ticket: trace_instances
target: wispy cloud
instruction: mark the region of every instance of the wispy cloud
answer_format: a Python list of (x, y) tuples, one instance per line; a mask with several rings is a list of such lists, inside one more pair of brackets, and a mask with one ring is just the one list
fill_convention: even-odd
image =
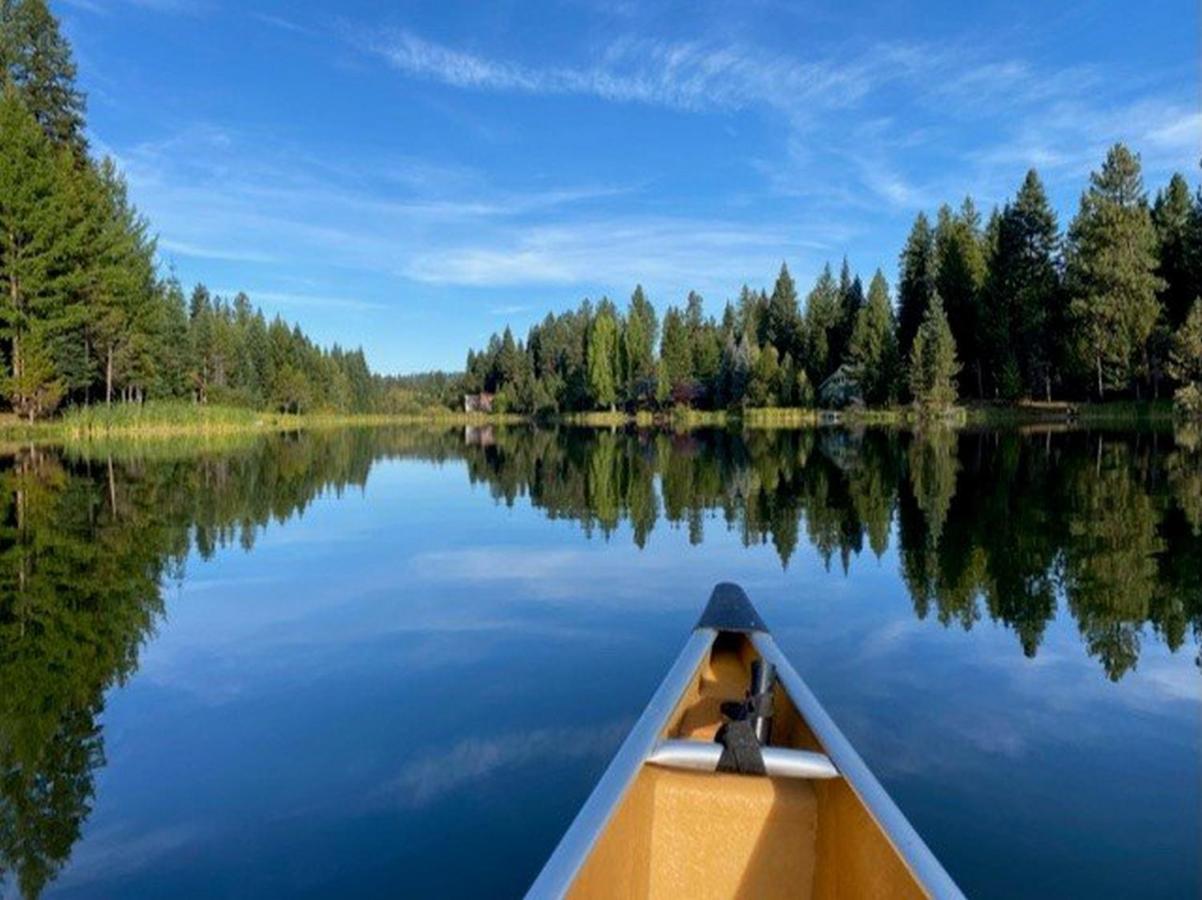
[(158, 242), (160, 253), (168, 256), (177, 255), (203, 259), (265, 264), (278, 262), (277, 257), (252, 250), (229, 247), (205, 246), (169, 238), (160, 238)]
[(261, 12), (254, 12), (250, 13), (252, 19), (274, 28), (302, 35), (313, 35), (319, 33), (314, 29), (306, 26), (284, 17)]
[(379, 800), (409, 808), (426, 806), (447, 794), (519, 767), (556, 761), (593, 758), (604, 759), (611, 754), (629, 728), (629, 721), (621, 720), (600, 726), (530, 729), (518, 733), (467, 739), (410, 762), (376, 793)]
[(402, 72), (456, 87), (544, 95), (587, 95), (610, 101), (633, 102), (684, 110), (741, 109), (765, 105), (795, 114), (814, 104), (825, 107), (844, 105), (862, 96), (871, 86), (870, 70), (864, 65), (850, 65), (824, 60), (809, 62), (767, 54), (754, 48), (703, 42), (665, 42), (644, 38), (629, 38), (613, 42), (591, 67), (534, 67), (459, 50), (426, 39), (406, 29), (364, 39), (360, 43)]

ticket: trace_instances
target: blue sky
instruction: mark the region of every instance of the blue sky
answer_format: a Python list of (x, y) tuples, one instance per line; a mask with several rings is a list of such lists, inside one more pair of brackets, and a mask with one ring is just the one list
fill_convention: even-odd
[(200, 279), (220, 293), (245, 290), (267, 310), (297, 321), (320, 341), (363, 346), (373, 366), (386, 372), (461, 366), (465, 350), (509, 322), (520, 335), (546, 312), (607, 294), (623, 303), (640, 280), (660, 310), (697, 288), (715, 314), (742, 284), (769, 285), (783, 259), (806, 290), (824, 262), (847, 256), (866, 278), (879, 264), (893, 283), (898, 251), (915, 213), (971, 193), (985, 211), (1011, 194), (1030, 165), (1038, 168), (1065, 222), (1109, 143), (1123, 139), (1142, 154), (1150, 188), (1180, 169), (1196, 184), (1202, 135), (1199, 95), (1199, 14), (1196, 0), (1150, 3), (779, 2), (772, 0), (656, 4), (623, 0), (470, 3), (272, 2), (205, 0), (59, 0), (55, 7), (76, 50), (94, 148), (117, 157), (160, 239), (160, 256), (187, 284)]

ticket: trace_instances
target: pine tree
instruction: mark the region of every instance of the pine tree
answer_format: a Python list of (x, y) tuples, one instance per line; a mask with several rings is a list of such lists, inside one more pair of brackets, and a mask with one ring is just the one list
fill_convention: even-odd
[(757, 341), (761, 347), (773, 345), (779, 353), (799, 350), (800, 318), (796, 288), (786, 264), (782, 263), (772, 294), (768, 300), (759, 321), (759, 331)]
[(128, 201), (125, 182), (110, 159), (106, 159), (97, 168), (85, 168), (79, 177), (86, 183), (89, 201), (86, 222), (88, 238), (85, 293), (88, 305), (88, 336), (103, 370), (105, 403), (111, 403), (115, 380), (128, 372), (118, 372), (118, 362), (124, 360), (128, 369), (133, 368), (149, 349), (145, 341), (148, 332), (154, 329), (152, 306), (156, 289), (154, 271), (154, 243), (148, 236), (148, 225)]
[(1164, 283), (1160, 299), (1164, 309), (1166, 325), (1171, 332), (1184, 322), (1200, 286), (1191, 262), (1191, 220), (1194, 214), (1194, 201), (1185, 178), (1179, 173), (1174, 173), (1167, 187), (1156, 195), (1152, 210), (1152, 219), (1156, 230), (1158, 247), (1158, 262), (1157, 273)]
[(1066, 318), (1062, 303), (1057, 262), (1059, 239), (1057, 222), (1037, 173), (1030, 169), (1014, 201), (1005, 206), (997, 221), (984, 291), (983, 330), (986, 346), (981, 350), (993, 375), (995, 394), (1014, 400), (1021, 394), (1049, 396), (1056, 368), (1064, 356)]
[(744, 335), (750, 335), (753, 341), (758, 341), (764, 327), (763, 322), (766, 306), (766, 298), (760, 293), (751, 290), (745, 283), (740, 291), (736, 312), (736, 325), (740, 339)]
[(79, 258), (82, 236), (73, 184), (74, 166), (60, 153), (56, 152), (12, 86), (8, 86), (0, 99), (0, 338), (9, 364), (3, 387), (17, 413), (30, 418), (52, 411), (68, 386), (54, 365), (66, 336), (79, 326), (82, 308), (78, 298), (79, 274), (69, 263)]
[(692, 379), (692, 357), (686, 324), (680, 310), (670, 306), (664, 317), (658, 390), (658, 395), (661, 402), (675, 396), (680, 388)]
[(605, 303), (599, 307), (589, 333), (587, 356), (589, 387), (594, 406), (613, 409), (617, 401), (617, 381), (614, 363), (617, 357), (617, 345), (618, 327), (610, 304)]
[(1138, 157), (1121, 144), (1114, 145), (1100, 171), (1091, 174), (1089, 189), (1082, 196), (1080, 209), (1070, 228), (1066, 278), (1070, 292), (1078, 358), (1093, 374), (1099, 398), (1104, 397), (1105, 389), (1124, 387), (1134, 383), (1138, 394), (1137, 377), (1149, 375), (1149, 341), (1162, 310), (1157, 294), (1164, 284), (1156, 275), (1156, 234), (1146, 202)]
[(980, 218), (970, 197), (964, 200), (958, 215), (946, 205), (940, 208), (934, 238), (936, 262), (936, 288), (943, 301), (951, 330), (963, 360), (972, 373), (977, 396), (984, 396), (982, 348), (980, 340), (982, 291), (986, 270), (983, 239), (980, 229)]
[(85, 160), (87, 145), (83, 136), (85, 103), (83, 95), (75, 86), (76, 69), (68, 43), (61, 34), (58, 21), (50, 12), (46, 0), (1, 0), (0, 5), (0, 65), (8, 82), (16, 87), (26, 105), (47, 136), (55, 145), (69, 147), (79, 161)]
[(832, 346), (837, 340), (836, 332), (841, 318), (841, 294), (827, 263), (807, 298), (804, 325), (804, 332), (806, 340), (806, 367), (815, 384), (820, 384), (828, 377), (839, 362), (832, 352)]
[(848, 261), (845, 255), (842, 265), (839, 282), (840, 310), (839, 321), (832, 333), (830, 347), (831, 369), (835, 369), (846, 360), (849, 344), (859, 312), (865, 301), (863, 286), (858, 275), (853, 275)]
[(908, 357), (913, 341), (922, 322), (935, 291), (935, 266), (933, 233), (926, 215), (918, 213), (900, 257), (900, 272), (898, 286), (898, 339), (899, 349), (903, 357)]
[(655, 350), (658, 328), (657, 316), (653, 307), (646, 298), (642, 286), (637, 285), (632, 295), (622, 336), (622, 364), (625, 397), (632, 401), (636, 399), (640, 385), (649, 382), (655, 376)]
[(940, 411), (953, 406), (958, 398), (954, 380), (960, 369), (957, 359), (955, 343), (940, 299), (936, 293), (929, 307), (913, 343), (910, 356), (909, 382), (910, 390), (916, 404), (927, 411)]
[(896, 401), (897, 352), (893, 313), (887, 281), (879, 268), (870, 283), (867, 302), (858, 314), (849, 349), (849, 359), (855, 368), (865, 402), (874, 406), (886, 406)]

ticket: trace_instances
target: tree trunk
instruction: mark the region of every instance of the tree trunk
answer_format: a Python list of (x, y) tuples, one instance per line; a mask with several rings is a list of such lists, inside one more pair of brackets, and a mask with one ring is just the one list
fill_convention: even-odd
[(1100, 356), (1095, 356), (1098, 396), (1100, 401), (1104, 399), (1104, 390), (1102, 368), (1102, 362)]
[(106, 406), (111, 406), (113, 383), (113, 348), (111, 343), (107, 346), (106, 363), (106, 389), (105, 400)]

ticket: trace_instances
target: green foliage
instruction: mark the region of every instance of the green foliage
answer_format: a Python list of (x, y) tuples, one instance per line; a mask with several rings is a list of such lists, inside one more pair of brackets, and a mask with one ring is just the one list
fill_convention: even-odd
[(5, 82), (10, 83), (17, 89), (42, 130), (56, 146), (67, 148), (81, 160), (87, 150), (83, 135), (85, 103), (83, 94), (75, 86), (76, 69), (69, 46), (59, 29), (59, 22), (50, 12), (46, 0), (4, 0), (0, 5), (0, 67)]
[(849, 359), (855, 369), (865, 402), (874, 406), (889, 406), (897, 400), (897, 374), (898, 358), (893, 314), (888, 285), (882, 272), (878, 268), (870, 284), (867, 302), (858, 313), (849, 348)]
[(1161, 311), (1158, 293), (1165, 284), (1157, 275), (1157, 236), (1146, 201), (1138, 157), (1121, 144), (1114, 145), (1100, 171), (1091, 174), (1090, 187), (1082, 197), (1079, 211), (1070, 228), (1066, 275), (1076, 330), (1076, 353), (1082, 368), (1093, 373), (1098, 397), (1102, 398), (1107, 388), (1126, 387), (1150, 372), (1150, 341)]
[(141, 403), (148, 399), (193, 397), (201, 405), (210, 402), (291, 410), (369, 411), (378, 407), (383, 385), (369, 371), (362, 352), (318, 348), (298, 329), (278, 321), (269, 326), (244, 294), (229, 302), (198, 285), (187, 308), (178, 282), (158, 278), (149, 225), (129, 201), (124, 179), (112, 161), (89, 159), (83, 137), (83, 98), (74, 85), (74, 65), (57, 23), (40, 0), (0, 2), (0, 56), (5, 78), (0, 108), (0, 387), (13, 411), (27, 419), (48, 415), (59, 405), (80, 406), (99, 400)]
[(660, 355), (661, 362), (659, 373), (659, 400), (666, 400), (690, 381), (692, 376), (692, 350), (690, 346), (688, 329), (684, 317), (678, 309), (670, 307), (664, 316), (663, 333)]
[(84, 311), (79, 292), (80, 270), (73, 264), (82, 250), (81, 214), (72, 186), (73, 167), (63, 151), (56, 151), (11, 85), (0, 96), (0, 350), (8, 363), (4, 379), (8, 398), (17, 414), (31, 417), (52, 410), (65, 385), (54, 369), (55, 356), (65, 351)]
[(981, 330), (983, 326), (982, 295), (986, 272), (985, 246), (979, 216), (971, 199), (966, 197), (958, 214), (945, 205), (939, 209), (934, 237), (934, 249), (936, 261), (935, 286), (944, 303), (952, 334), (962, 354), (975, 362), (970, 377), (978, 396), (984, 396)]
[(597, 405), (613, 409), (617, 401), (617, 379), (616, 372), (618, 327), (613, 314), (609, 308), (602, 308), (594, 320), (588, 337), (587, 363), (590, 393)]
[(955, 379), (960, 370), (955, 343), (940, 299), (937, 293), (929, 305), (925, 317), (912, 345), (909, 363), (909, 388), (915, 402), (922, 410), (935, 412), (944, 411), (955, 405), (957, 397)]
[(781, 369), (776, 348), (770, 344), (757, 351), (753, 362), (747, 392), (747, 399), (750, 405), (757, 407), (771, 407), (780, 405)]
[(1168, 363), (1168, 374), (1181, 384), (1174, 397), (1177, 408), (1185, 416), (1191, 418), (1202, 418), (1202, 298), (1197, 298), (1173, 340)]
[(656, 372), (655, 361), (655, 351), (658, 334), (658, 319), (654, 308), (647, 299), (641, 285), (637, 285), (632, 295), (621, 336), (621, 351), (622, 393), (627, 401), (639, 405), (646, 399), (646, 386), (654, 380)]
[(925, 213), (918, 213), (900, 257), (898, 292), (898, 342), (901, 355), (908, 358), (911, 347), (935, 292), (935, 259), (934, 236)]
[(992, 374), (992, 394), (1013, 401), (1022, 395), (1050, 397), (1058, 365), (1062, 362), (1067, 322), (1062, 305), (1057, 259), (1059, 244), (1057, 221), (1036, 171), (1029, 171), (1014, 201), (1006, 204), (994, 225), (981, 316), (981, 344), (978, 357)]
[(839, 357), (835, 355), (838, 347), (838, 333), (843, 317), (842, 295), (828, 264), (822, 271), (807, 298), (804, 323), (807, 368), (812, 375), (815, 383), (820, 383), (839, 365)]
[(1199, 213), (1184, 176), (1176, 172), (1165, 189), (1158, 191), (1152, 209), (1152, 220), (1156, 232), (1158, 256), (1157, 273), (1164, 284), (1159, 298), (1163, 306), (1166, 325), (1171, 331), (1184, 322), (1202, 284), (1202, 270), (1200, 266), (1198, 236), (1193, 231)]
[(772, 345), (781, 353), (796, 355), (802, 350), (802, 328), (795, 285), (786, 264), (782, 264), (771, 295), (764, 306), (763, 314), (758, 317), (758, 343), (762, 346)]

